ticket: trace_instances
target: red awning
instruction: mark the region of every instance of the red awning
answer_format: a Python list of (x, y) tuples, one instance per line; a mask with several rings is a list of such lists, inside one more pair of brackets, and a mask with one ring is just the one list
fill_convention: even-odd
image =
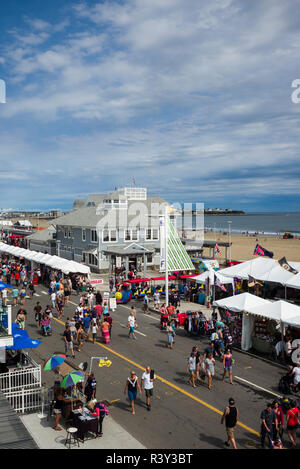
[(136, 283), (147, 282), (151, 280), (150, 278), (141, 278), (143, 279), (139, 279), (127, 280), (127, 282), (132, 283)]
[[(154, 277), (150, 279), (152, 280), (165, 280), (165, 276), (161, 277)], [(169, 276), (168, 279), (171, 280), (178, 278), (175, 276)]]
[(196, 275), (194, 274), (190, 275), (181, 275), (179, 276), (181, 279), (194, 277)]

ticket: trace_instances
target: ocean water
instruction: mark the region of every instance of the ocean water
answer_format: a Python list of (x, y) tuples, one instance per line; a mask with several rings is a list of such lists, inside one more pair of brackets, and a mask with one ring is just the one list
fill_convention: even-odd
[(228, 233), (229, 225), (228, 221), (231, 221), (231, 233), (236, 233), (249, 232), (250, 234), (258, 232), (260, 235), (261, 233), (268, 235), (284, 234), (284, 232), (290, 232), (296, 236), (300, 236), (300, 212), (287, 212), (283, 213), (251, 213), (243, 215), (218, 215), (204, 216), (204, 228), (209, 231), (224, 232)]

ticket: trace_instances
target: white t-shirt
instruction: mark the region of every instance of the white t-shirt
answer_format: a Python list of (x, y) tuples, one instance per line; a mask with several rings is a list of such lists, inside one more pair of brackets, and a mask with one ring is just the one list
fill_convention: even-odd
[[(147, 373), (146, 370), (143, 374), (141, 379), (143, 380), (144, 388), (145, 389), (153, 389), (153, 382), (150, 381), (150, 373)], [(154, 374), (154, 378), (155, 380), (155, 376)]]
[(51, 300), (54, 301), (55, 301), (56, 297), (56, 293), (54, 291), (51, 295)]
[(129, 315), (131, 316), (128, 317), (128, 320), (130, 327), (135, 327), (135, 320), (134, 316)]
[(294, 367), (293, 371), (294, 373), (294, 384), (298, 384), (300, 381), (300, 367)]
[(3, 298), (7, 298), (7, 291), (8, 290), (4, 289), (2, 291), (2, 296)]

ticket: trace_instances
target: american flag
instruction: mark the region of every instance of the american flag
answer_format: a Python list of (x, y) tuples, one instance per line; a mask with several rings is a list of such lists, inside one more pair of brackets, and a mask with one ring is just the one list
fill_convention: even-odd
[(219, 246), (218, 245), (217, 243), (215, 246), (215, 254), (221, 254), (221, 251)]
[(132, 184), (135, 185), (136, 185), (135, 178), (132, 178)]

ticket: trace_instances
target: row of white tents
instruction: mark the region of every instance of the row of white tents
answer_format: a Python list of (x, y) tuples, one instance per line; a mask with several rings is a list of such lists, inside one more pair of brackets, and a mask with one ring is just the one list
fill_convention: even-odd
[[(242, 337), (241, 348), (248, 351), (252, 345), (251, 337), (253, 332), (254, 322), (255, 317), (260, 317), (276, 321), (282, 332), (284, 327), (288, 325), (300, 328), (300, 307), (287, 301), (270, 301), (248, 293), (243, 293), (214, 301), (213, 305), (230, 311), (243, 313), (242, 321)], [(290, 288), (300, 289), (300, 266), (300, 262), (289, 262), (289, 265), (299, 273), (294, 274), (284, 268), (275, 260), (263, 257), (260, 257), (255, 259), (243, 262), (234, 266), (217, 271), (210, 269), (203, 273), (192, 278), (198, 283), (203, 284), (209, 279), (210, 285), (215, 285), (215, 276), (217, 277), (217, 281), (223, 284), (233, 284), (234, 278), (248, 281), (252, 278), (260, 281), (277, 283)]]
[(266, 300), (246, 292), (241, 294), (232, 296), (215, 301), (213, 305), (230, 311), (243, 313), (242, 336), (241, 348), (244, 350), (248, 350), (252, 347), (251, 338), (253, 331), (254, 321), (255, 317), (260, 317), (276, 321), (283, 332), (283, 328), (288, 325), (298, 328), (300, 328), (300, 307), (283, 300), (273, 301)]
[(279, 265), (277, 261), (266, 257), (260, 257), (255, 259), (243, 262), (239, 264), (218, 271), (218, 273), (225, 277), (236, 278), (244, 280), (249, 280), (249, 277), (262, 281), (278, 283), (284, 286), (297, 289), (300, 289), (300, 262), (288, 262), (291, 267), (299, 272), (298, 274), (294, 274)]
[(20, 258), (21, 257), (27, 260), (40, 264), (45, 265), (54, 269), (62, 271), (63, 273), (67, 275), (71, 273), (79, 273), (89, 275), (90, 273), (90, 268), (87, 266), (77, 262), (68, 260), (54, 255), (47, 254), (18, 247), (10, 245), (0, 242), (0, 251)]

